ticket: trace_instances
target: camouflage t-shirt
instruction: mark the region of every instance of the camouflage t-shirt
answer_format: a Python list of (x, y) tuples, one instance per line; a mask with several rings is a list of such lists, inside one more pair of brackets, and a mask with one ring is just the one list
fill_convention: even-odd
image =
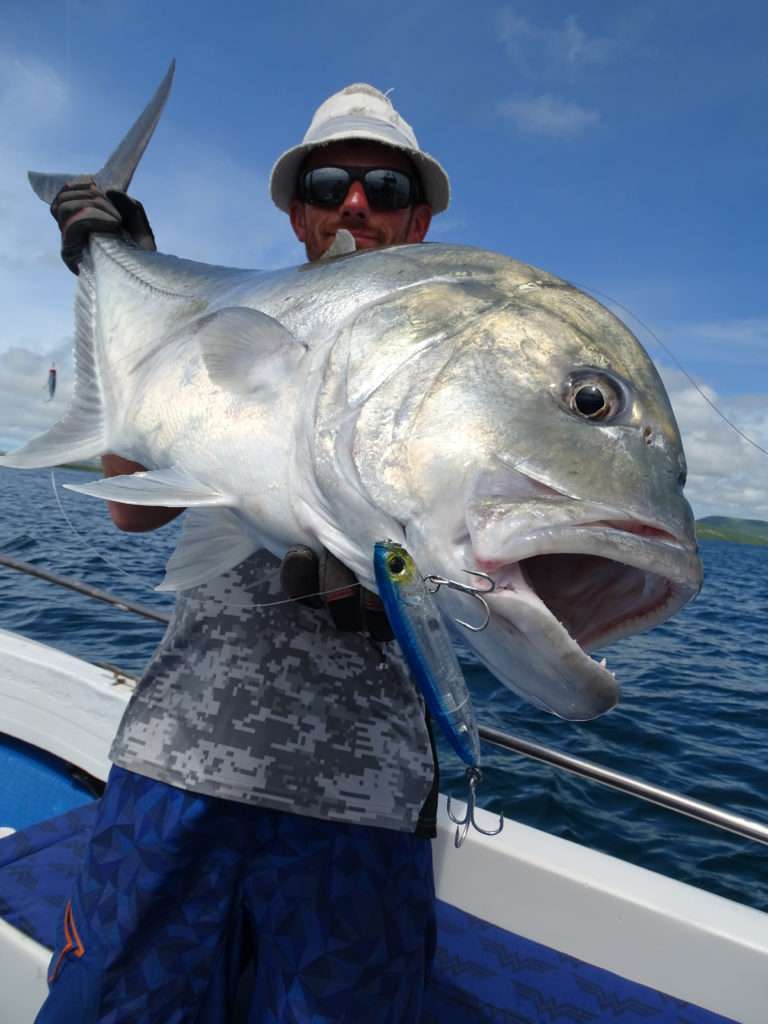
[(435, 767), (422, 703), (394, 644), (377, 645), (361, 634), (337, 632), (327, 612), (286, 601), (280, 586), (278, 560), (261, 550), (227, 573), (178, 595), (174, 615), (127, 708), (111, 750), (111, 760), (125, 769), (195, 792), (309, 816), (414, 832), (425, 825), (418, 819), (433, 786)]

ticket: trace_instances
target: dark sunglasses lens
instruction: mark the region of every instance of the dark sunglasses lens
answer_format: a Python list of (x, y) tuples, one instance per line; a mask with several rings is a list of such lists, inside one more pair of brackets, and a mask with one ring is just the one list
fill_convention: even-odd
[(371, 207), (382, 210), (392, 210), (406, 208), (412, 203), (411, 179), (406, 174), (398, 171), (386, 169), (369, 170), (364, 176), (364, 185), (367, 198)]
[(350, 185), (350, 176), (343, 168), (326, 167), (308, 171), (304, 177), (303, 199), (314, 205), (333, 207), (338, 206), (343, 202)]
[(353, 168), (349, 171), (341, 167), (322, 167), (307, 172), (303, 177), (302, 198), (311, 204), (326, 207), (337, 207), (344, 201), (352, 181), (362, 179), (368, 203), (374, 209), (386, 211), (406, 208), (414, 202), (414, 189), (410, 177), (405, 173), (389, 169), (375, 169), (364, 171)]

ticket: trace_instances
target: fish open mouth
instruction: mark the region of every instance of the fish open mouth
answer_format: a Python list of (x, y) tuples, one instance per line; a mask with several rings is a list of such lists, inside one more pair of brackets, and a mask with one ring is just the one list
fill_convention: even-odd
[(670, 617), (695, 595), (701, 584), (701, 567), (695, 549), (655, 526), (636, 522), (600, 520), (543, 527), (506, 536), (502, 557), (491, 555), (487, 544), (477, 535), (472, 546), (476, 566), (490, 576), (496, 587), (486, 598), (491, 614), (489, 629), (469, 641), (493, 672), (528, 699), (567, 719), (589, 719), (607, 711), (618, 701), (618, 685), (605, 660), (597, 661), (587, 653), (625, 636), (649, 629)]
[(668, 616), (667, 609), (672, 601), (674, 588), (667, 579), (598, 556), (564, 553), (557, 555), (538, 555), (509, 566), (493, 575), (497, 594), (503, 591), (529, 592), (536, 597), (581, 648), (586, 651), (608, 643), (627, 633), (640, 631)]
[[(498, 590), (527, 591), (541, 603), (584, 651), (608, 644), (628, 634), (645, 630), (668, 618), (698, 590), (699, 576), (692, 570), (690, 553), (670, 535), (658, 529), (640, 524), (602, 522), (580, 526), (579, 531), (595, 531), (599, 536), (590, 539), (605, 544), (607, 550), (616, 549), (614, 556), (569, 550), (535, 554), (498, 568), (492, 575)], [(623, 541), (622, 533), (640, 539), (640, 543)], [(632, 563), (616, 558), (631, 553)]]

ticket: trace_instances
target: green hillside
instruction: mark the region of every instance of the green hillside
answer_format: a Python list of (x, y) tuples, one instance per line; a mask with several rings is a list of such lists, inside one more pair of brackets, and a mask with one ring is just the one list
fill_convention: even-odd
[(716, 516), (709, 516), (696, 521), (696, 529), (698, 538), (720, 540), (736, 543), (768, 546), (768, 522), (760, 520), (745, 519)]

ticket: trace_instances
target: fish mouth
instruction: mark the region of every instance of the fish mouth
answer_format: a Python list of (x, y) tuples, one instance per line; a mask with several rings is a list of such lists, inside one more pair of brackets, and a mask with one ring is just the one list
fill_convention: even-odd
[[(507, 556), (502, 564), (476, 559), (479, 568), (490, 576), (495, 583), (494, 598), (503, 597), (505, 592), (516, 593), (540, 604), (585, 652), (611, 643), (629, 634), (649, 629), (672, 615), (698, 592), (701, 584), (700, 564), (694, 550), (685, 546), (664, 530), (641, 523), (600, 521), (550, 532), (546, 538), (529, 538), (514, 561)], [(525, 554), (532, 541), (538, 548), (535, 553)]]
[(588, 652), (661, 623), (685, 605), (701, 588), (701, 566), (694, 544), (681, 541), (658, 526), (636, 521), (600, 519), (524, 532), (517, 541), (505, 543), (502, 557), (490, 557), (487, 545), (470, 543), (465, 553), (494, 583), (493, 591), (484, 596), (492, 616), (487, 631), (464, 638), (500, 680), (538, 706), (568, 720), (587, 720), (605, 713), (619, 701), (619, 684), (604, 658), (598, 662)]

